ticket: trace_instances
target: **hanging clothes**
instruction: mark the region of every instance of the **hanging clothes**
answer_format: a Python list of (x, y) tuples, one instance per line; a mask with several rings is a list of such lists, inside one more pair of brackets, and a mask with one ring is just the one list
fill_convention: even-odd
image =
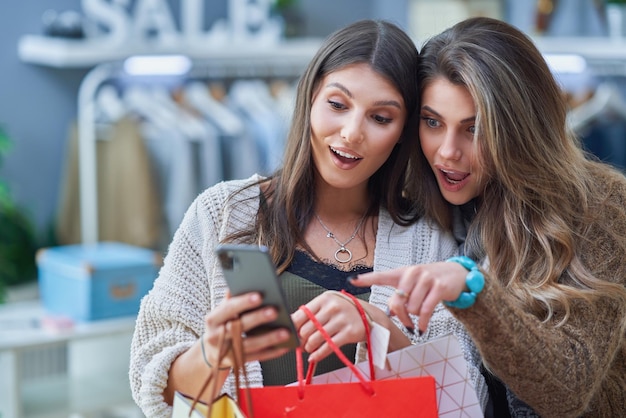
[(579, 135), (586, 150), (590, 152), (602, 160), (626, 172), (626, 102), (623, 98), (625, 95), (616, 82), (602, 81), (589, 98), (570, 110), (568, 114), (568, 120), (573, 130)]
[(264, 80), (253, 79), (249, 80), (238, 80), (233, 83), (228, 93), (228, 104), (239, 113), (249, 127), (254, 145), (258, 151), (258, 163), (259, 167), (258, 174), (269, 174), (280, 166), (285, 144), (286, 124), (278, 110), (280, 105), (271, 95), (268, 84)]
[[(162, 214), (158, 189), (154, 182), (150, 158), (145, 147), (137, 122), (132, 117), (123, 117), (111, 126), (105, 139), (101, 138), (97, 142), (98, 236), (100, 241), (115, 241), (148, 248), (159, 248), (161, 237)], [(76, 123), (70, 129), (66, 169), (64, 174), (57, 217), (56, 235), (59, 243), (63, 245), (81, 242), (78, 134)]]
[[(220, 143), (221, 160), (223, 169), (222, 179), (227, 180), (245, 178), (257, 173), (263, 173), (262, 152), (255, 142), (251, 133), (250, 127), (242, 116), (228, 105), (213, 97), (209, 86), (202, 82), (191, 82), (185, 87), (183, 95), (185, 103), (197, 111), (218, 132)], [(214, 184), (207, 184), (207, 188)]]

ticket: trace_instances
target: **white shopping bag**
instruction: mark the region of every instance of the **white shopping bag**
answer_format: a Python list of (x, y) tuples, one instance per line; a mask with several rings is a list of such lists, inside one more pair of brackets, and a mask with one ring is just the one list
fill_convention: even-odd
[[(430, 375), (435, 378), (439, 416), (443, 418), (471, 418), (484, 416), (469, 374), (466, 362), (457, 339), (452, 335), (447, 335), (422, 344), (414, 345), (388, 354), (387, 358), (390, 369), (376, 369), (376, 379), (381, 380), (397, 378), (416, 377)], [(313, 377), (311, 384), (326, 383), (349, 382), (357, 381), (348, 367)], [(369, 365), (367, 361), (357, 364), (360, 371), (369, 378)]]

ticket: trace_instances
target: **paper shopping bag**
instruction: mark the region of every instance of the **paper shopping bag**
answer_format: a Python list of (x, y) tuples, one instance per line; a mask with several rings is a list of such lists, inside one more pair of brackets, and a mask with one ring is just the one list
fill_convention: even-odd
[[(387, 354), (388, 369), (376, 369), (376, 381), (396, 380), (405, 381), (408, 377), (431, 376), (435, 379), (436, 385), (437, 408), (440, 418), (480, 418), (484, 416), (468, 370), (466, 361), (458, 341), (454, 335), (451, 334), (431, 340), (425, 343), (410, 346), (404, 349)], [(355, 381), (355, 376), (351, 369), (347, 367), (313, 377), (310, 382), (314, 385), (321, 384), (326, 386), (331, 383)], [(369, 365), (366, 361), (357, 364), (356, 368), (364, 375), (369, 377)]]
[[(255, 418), (289, 417), (294, 418), (329, 417), (346, 418), (397, 417), (437, 418), (437, 405), (435, 393), (435, 379), (430, 376), (388, 380), (376, 380), (375, 376), (366, 379), (360, 371), (348, 360), (309, 309), (305, 306), (300, 307), (324, 337), (327, 343), (352, 373), (351, 379), (340, 383), (310, 385), (314, 364), (309, 367), (306, 382), (303, 376), (303, 366), (301, 348), (297, 349), (298, 386), (273, 386), (247, 389), (252, 399), (248, 405), (241, 405), (243, 413), (251, 412), (246, 408), (251, 405)], [(367, 337), (370, 341), (370, 329), (364, 314), (363, 317)], [(374, 371), (373, 357), (369, 349), (369, 370)], [(357, 309), (362, 313), (362, 307), (356, 302)]]
[[(239, 405), (241, 396), (236, 401), (226, 394), (218, 396), (219, 388), (216, 382), (217, 368), (212, 367), (196, 397), (191, 397), (176, 391), (174, 399), (171, 418), (248, 418), (242, 413)], [(236, 387), (241, 389), (248, 405), (250, 401), (248, 389), (247, 374), (244, 364), (243, 358), (242, 324), (239, 318), (228, 321), (231, 325), (230, 332), (227, 331), (228, 327), (224, 325), (218, 346), (220, 347), (218, 359), (213, 364), (219, 366), (224, 358), (228, 357), (235, 372)], [(200, 398), (206, 389), (209, 395), (208, 399), (214, 400), (209, 404), (202, 402)], [(243, 373), (246, 384), (242, 389), (239, 377), (239, 372)], [(230, 333), (230, 339), (226, 339), (226, 333)], [(251, 413), (249, 418), (254, 418)]]
[[(296, 386), (272, 386), (250, 389), (255, 418), (274, 418), (278, 417), (301, 418), (327, 417), (348, 418), (374, 418), (389, 417), (434, 418), (438, 417), (434, 378), (427, 376), (425, 377), (371, 381), (372, 394), (368, 392), (360, 382), (352, 382), (325, 384), (305, 385), (302, 399), (299, 395), (300, 388)], [(247, 413), (246, 406), (242, 405), (243, 412)]]
[(203, 402), (196, 402), (194, 406), (194, 399), (179, 392), (176, 392), (174, 397), (172, 418), (247, 418), (239, 408), (236, 401), (226, 394), (221, 395), (212, 403), (211, 407), (210, 416), (208, 415), (209, 411), (209, 406)]

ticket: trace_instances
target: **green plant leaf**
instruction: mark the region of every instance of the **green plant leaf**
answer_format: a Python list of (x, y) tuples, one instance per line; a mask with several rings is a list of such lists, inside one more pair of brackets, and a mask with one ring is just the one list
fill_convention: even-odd
[(37, 275), (36, 261), (35, 259), (37, 248), (33, 225), (31, 221), (23, 210), (14, 206), (4, 205), (0, 204), (0, 238), (0, 281), (5, 285), (10, 285), (27, 282), (33, 280)]
[(275, 0), (273, 7), (276, 10), (283, 10), (297, 4), (298, 0)]
[[(26, 210), (17, 206), (11, 196), (8, 185), (0, 180), (0, 303), (6, 299), (6, 286), (26, 282), (37, 278), (36, 256), (37, 246), (33, 224)], [(0, 164), (2, 161), (2, 157), (8, 153), (12, 144), (4, 129), (0, 125)]]

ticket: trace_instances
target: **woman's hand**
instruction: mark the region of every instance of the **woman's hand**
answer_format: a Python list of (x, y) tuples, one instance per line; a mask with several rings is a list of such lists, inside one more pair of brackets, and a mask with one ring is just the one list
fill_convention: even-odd
[[(233, 297), (227, 297), (205, 317), (205, 330), (196, 343), (175, 359), (169, 370), (167, 385), (163, 393), (165, 401), (171, 406), (175, 391), (194, 394), (199, 391), (211, 370), (219, 369), (217, 385), (222, 387), (232, 365), (231, 358), (225, 357), (219, 362), (222, 339), (229, 339), (230, 326), (229, 321), (240, 316), (241, 322), (241, 331), (246, 332), (259, 325), (275, 319), (278, 315), (274, 308), (260, 308), (262, 299), (259, 293), (250, 293)], [(290, 338), (287, 330), (279, 329), (260, 335), (243, 338), (244, 361), (263, 360), (274, 358), (286, 353), (288, 349), (274, 347)], [(199, 398), (207, 402), (212, 401), (206, 390)]]
[[(330, 336), (335, 344), (340, 347), (345, 344), (365, 341), (366, 337), (365, 327), (359, 312), (351, 300), (332, 291), (327, 291), (315, 298), (306, 305)], [(328, 344), (322, 335), (302, 310), (298, 310), (292, 314), (292, 319), (300, 337), (302, 347), (310, 353), (309, 361), (319, 362), (334, 351)]]
[[(240, 317), (242, 328), (244, 334), (254, 328), (275, 319), (278, 314), (276, 309), (272, 307), (260, 307), (262, 300), (260, 293), (254, 292), (238, 296), (225, 298), (222, 303), (208, 314), (205, 319), (205, 331), (203, 337), (205, 359), (213, 366), (219, 357), (220, 341), (224, 339), (228, 340), (231, 333), (230, 320)], [(288, 348), (276, 348), (277, 345), (289, 339), (289, 331), (284, 328), (253, 336), (248, 336), (243, 339), (243, 349), (246, 362), (255, 360), (262, 361), (277, 357), (287, 352)], [(220, 368), (227, 368), (233, 366), (230, 358), (224, 357), (219, 365)]]
[(351, 283), (355, 286), (364, 287), (375, 285), (388, 285), (396, 288), (396, 292), (389, 300), (390, 313), (397, 316), (404, 325), (412, 328), (412, 323), (408, 313), (419, 315), (418, 327), (422, 331), (426, 330), (430, 319), (437, 304), (442, 301), (453, 301), (457, 299), (462, 291), (466, 290), (465, 279), (468, 271), (456, 262), (438, 262), (433, 263), (409, 266), (382, 272), (373, 272), (358, 275)]

